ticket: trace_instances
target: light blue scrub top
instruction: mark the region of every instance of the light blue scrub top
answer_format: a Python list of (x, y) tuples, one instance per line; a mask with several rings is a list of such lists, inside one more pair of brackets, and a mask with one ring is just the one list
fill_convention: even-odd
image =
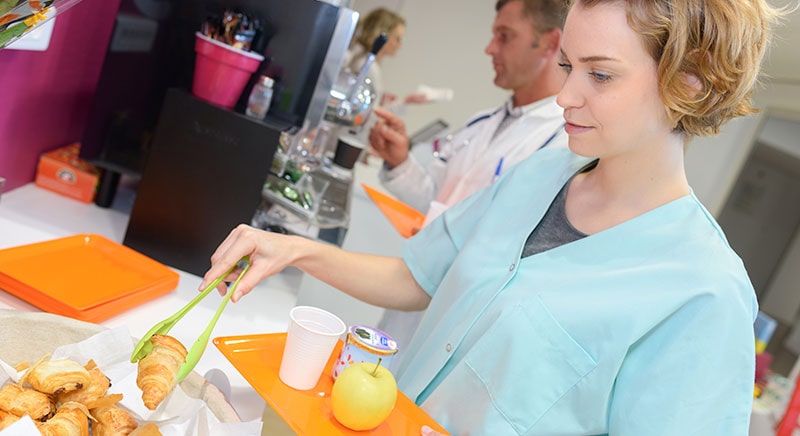
[(589, 161), (563, 149), (545, 149), (516, 166), (496, 183), (450, 209), (405, 244), (403, 257), (417, 281), (433, 300), (397, 371), (399, 388), (453, 434), (600, 435), (656, 436), (661, 435), (747, 435), (754, 384), (754, 320), (758, 309), (755, 294), (741, 261), (729, 246), (719, 226), (692, 193), (617, 226), (560, 247), (522, 259), (520, 255), (527, 238), (567, 179)]

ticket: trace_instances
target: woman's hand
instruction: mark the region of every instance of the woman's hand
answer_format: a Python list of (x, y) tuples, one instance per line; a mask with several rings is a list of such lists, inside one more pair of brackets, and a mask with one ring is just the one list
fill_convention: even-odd
[[(235, 228), (219, 246), (211, 257), (211, 266), (204, 276), (199, 289), (204, 289), (213, 281), (239, 262), (245, 256), (249, 256), (251, 267), (239, 283), (232, 299), (235, 302), (248, 293), (262, 280), (281, 271), (294, 260), (298, 253), (297, 247), (304, 242), (303, 238), (278, 234), (261, 230), (242, 224)], [(235, 280), (242, 269), (236, 268), (223, 280), (228, 281)], [(223, 281), (218, 287), (220, 293), (224, 295), (227, 291), (227, 287)]]
[(421, 92), (416, 92), (406, 96), (404, 99), (404, 104), (421, 104), (428, 103), (431, 101), (425, 93)]
[[(401, 258), (349, 252), (334, 246), (299, 236), (284, 235), (261, 230), (242, 224), (235, 228), (220, 245), (211, 257), (211, 267), (205, 274), (199, 289), (204, 288), (237, 264), (243, 257), (249, 256), (250, 267), (239, 283), (231, 300), (236, 301), (252, 290), (260, 281), (281, 271), (288, 266), (292, 266), (360, 300), (373, 305), (402, 310), (420, 310), (426, 308), (431, 298), (419, 285)], [(230, 282), (237, 277), (241, 269), (237, 267), (223, 279)], [(227, 286), (221, 284), (218, 288), (223, 295), (227, 292)], [(375, 286), (381, 283), (391, 283), (393, 286)]]
[(380, 106), (385, 106), (395, 102), (398, 98), (397, 95), (387, 92), (385, 92), (382, 97), (380, 102)]

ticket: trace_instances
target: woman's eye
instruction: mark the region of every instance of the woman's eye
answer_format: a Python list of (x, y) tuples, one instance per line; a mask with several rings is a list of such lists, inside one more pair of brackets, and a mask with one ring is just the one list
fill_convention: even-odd
[(564, 62), (560, 62), (562, 63), (558, 63), (558, 66), (564, 70), (568, 73), (570, 73), (572, 70), (572, 65), (568, 63)]
[(600, 83), (604, 83), (609, 81), (611, 80), (611, 76), (607, 74), (598, 72), (590, 72), (589, 75), (593, 77), (594, 80)]

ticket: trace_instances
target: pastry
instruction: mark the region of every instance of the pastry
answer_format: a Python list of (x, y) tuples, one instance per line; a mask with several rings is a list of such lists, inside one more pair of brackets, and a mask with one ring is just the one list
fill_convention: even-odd
[(127, 435), (137, 428), (138, 424), (131, 414), (124, 410), (114, 405), (110, 406), (105, 406), (92, 409), (91, 412), (96, 421), (92, 425), (92, 436), (123, 436)]
[(71, 402), (64, 404), (60, 407), (55, 415), (39, 427), (42, 436), (89, 436), (89, 420), (90, 414), (88, 409), (80, 403)]
[(49, 396), (44, 393), (28, 388), (23, 387), (16, 384), (9, 384), (0, 388), (0, 410), (14, 415), (21, 416), (28, 415), (35, 420), (45, 420), (51, 417), (56, 410)]
[(156, 425), (152, 423), (146, 423), (136, 429), (127, 436), (161, 436), (162, 434)]
[(137, 386), (142, 390), (142, 398), (145, 406), (151, 410), (155, 410), (158, 406), (174, 388), (177, 383), (177, 376), (180, 366), (185, 362), (187, 351), (183, 345), (176, 339), (170, 336), (162, 335), (154, 335), (151, 340), (153, 345), (153, 350), (138, 362)]
[(58, 405), (71, 401), (80, 403), (88, 406), (90, 402), (101, 398), (105, 396), (111, 384), (109, 378), (98, 368), (96, 367), (89, 370), (90, 382), (86, 385), (79, 389), (63, 393), (57, 396), (56, 403)]
[(89, 372), (81, 365), (71, 360), (63, 359), (65, 360), (43, 360), (35, 364), (28, 372), (25, 377), (26, 381), (30, 386), (38, 391), (50, 394), (59, 394), (78, 389), (89, 384), (91, 380)]
[(0, 410), (0, 431), (6, 428), (20, 419), (20, 417)]

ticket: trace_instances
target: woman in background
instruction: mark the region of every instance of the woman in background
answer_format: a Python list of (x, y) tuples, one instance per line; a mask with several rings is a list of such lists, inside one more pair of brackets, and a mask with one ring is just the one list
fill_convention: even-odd
[(348, 252), (307, 239), (264, 232), (241, 225), (216, 250), (201, 288), (249, 254), (252, 265), (233, 297), (236, 301), (262, 279), (292, 265), (365, 302), (398, 309), (428, 308), (397, 372), (398, 387), (452, 434), (483, 434), (656, 436), (679, 435), (725, 436), (747, 435), (753, 395), (755, 350), (753, 325), (757, 312), (756, 296), (741, 260), (732, 250), (718, 224), (692, 193), (684, 168), (685, 147), (692, 137), (716, 134), (727, 120), (755, 112), (750, 100), (770, 35), (770, 25), (780, 13), (761, 0), (574, 0), (567, 18), (561, 45), (562, 67), (568, 75), (556, 101), (563, 107), (570, 149), (544, 149), (513, 168), (492, 185), (451, 208), (407, 241), (402, 259)]
[(397, 101), (397, 96), (391, 93), (386, 92), (384, 88), (380, 63), (385, 58), (395, 56), (402, 45), (402, 40), (405, 34), (406, 26), (405, 19), (396, 13), (384, 8), (378, 8), (359, 19), (352, 48), (347, 52), (344, 61), (344, 66), (355, 72), (360, 71), (375, 40), (382, 33), (386, 34), (388, 40), (377, 54), (376, 59), (370, 68), (368, 75), (378, 96), (379, 105), (383, 106), (415, 103), (423, 103), (427, 101), (426, 97), (420, 93), (409, 94), (402, 102)]

